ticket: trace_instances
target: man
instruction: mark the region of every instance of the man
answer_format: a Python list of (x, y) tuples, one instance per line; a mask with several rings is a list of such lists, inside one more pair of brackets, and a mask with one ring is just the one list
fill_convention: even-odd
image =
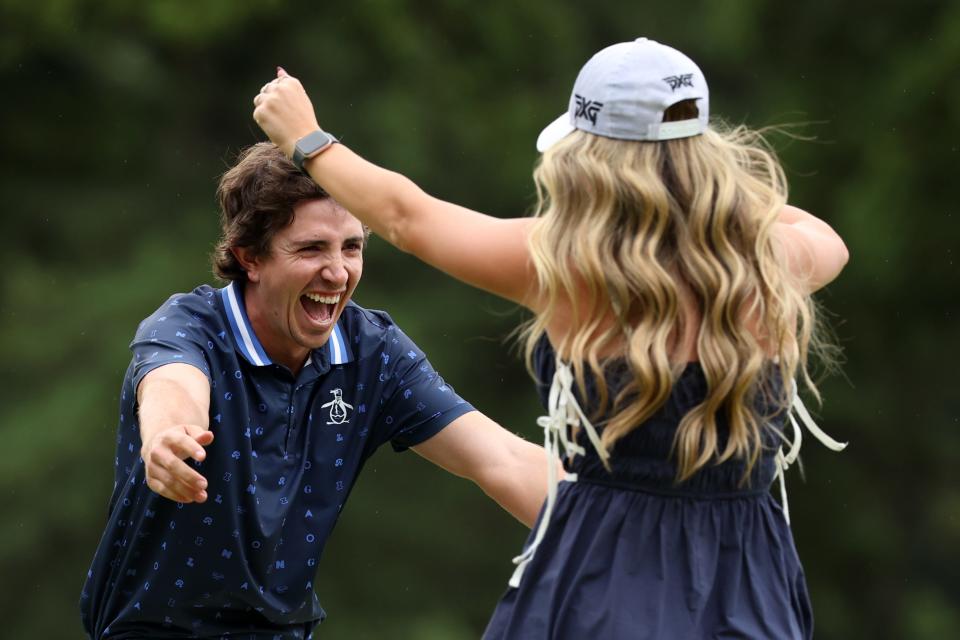
[(531, 526), (544, 497), (547, 460), (542, 449), (505, 431), (458, 397), (385, 313), (363, 309), (349, 300), (361, 276), (366, 230), (270, 143), (248, 148), (222, 179), (218, 192), (223, 235), (214, 253), (214, 272), (231, 283), (221, 290), (202, 285), (189, 294), (176, 294), (140, 325), (131, 347), (134, 355), (122, 387), (115, 484), (108, 521), (80, 599), (85, 630), (92, 638), (309, 638), (313, 627), (326, 616), (312, 590), (316, 563), (363, 464), (378, 446), (389, 441), (397, 451), (409, 448), (455, 474), (469, 478), (520, 520)]

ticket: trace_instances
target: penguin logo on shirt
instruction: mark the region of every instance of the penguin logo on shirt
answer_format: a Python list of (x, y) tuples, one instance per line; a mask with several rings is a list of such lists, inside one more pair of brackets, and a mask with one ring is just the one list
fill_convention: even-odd
[(334, 396), (333, 400), (322, 405), (321, 408), (330, 408), (329, 418), (326, 425), (336, 425), (343, 424), (349, 421), (348, 410), (353, 410), (353, 406), (345, 402), (342, 397), (342, 390), (339, 388), (329, 391)]

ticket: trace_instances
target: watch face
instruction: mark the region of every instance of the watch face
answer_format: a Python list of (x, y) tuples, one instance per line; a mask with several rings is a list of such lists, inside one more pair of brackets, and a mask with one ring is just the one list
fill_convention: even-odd
[(325, 132), (318, 130), (298, 140), (296, 144), (297, 149), (302, 153), (304, 157), (309, 157), (328, 146), (335, 139), (330, 135)]

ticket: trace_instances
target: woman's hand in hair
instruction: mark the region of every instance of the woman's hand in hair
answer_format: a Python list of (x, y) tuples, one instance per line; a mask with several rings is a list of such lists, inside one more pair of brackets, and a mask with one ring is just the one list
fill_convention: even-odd
[(288, 157), (292, 156), (296, 141), (320, 128), (311, 102), (299, 80), (290, 75), (279, 66), (276, 78), (265, 84), (253, 100), (254, 106), (253, 118), (266, 134)]

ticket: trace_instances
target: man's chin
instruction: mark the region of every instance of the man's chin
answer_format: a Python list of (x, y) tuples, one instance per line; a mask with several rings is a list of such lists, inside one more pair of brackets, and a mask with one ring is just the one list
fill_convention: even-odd
[(331, 329), (327, 331), (323, 334), (311, 333), (301, 335), (300, 344), (312, 351), (318, 349), (322, 348), (327, 345), (332, 334), (332, 326)]

